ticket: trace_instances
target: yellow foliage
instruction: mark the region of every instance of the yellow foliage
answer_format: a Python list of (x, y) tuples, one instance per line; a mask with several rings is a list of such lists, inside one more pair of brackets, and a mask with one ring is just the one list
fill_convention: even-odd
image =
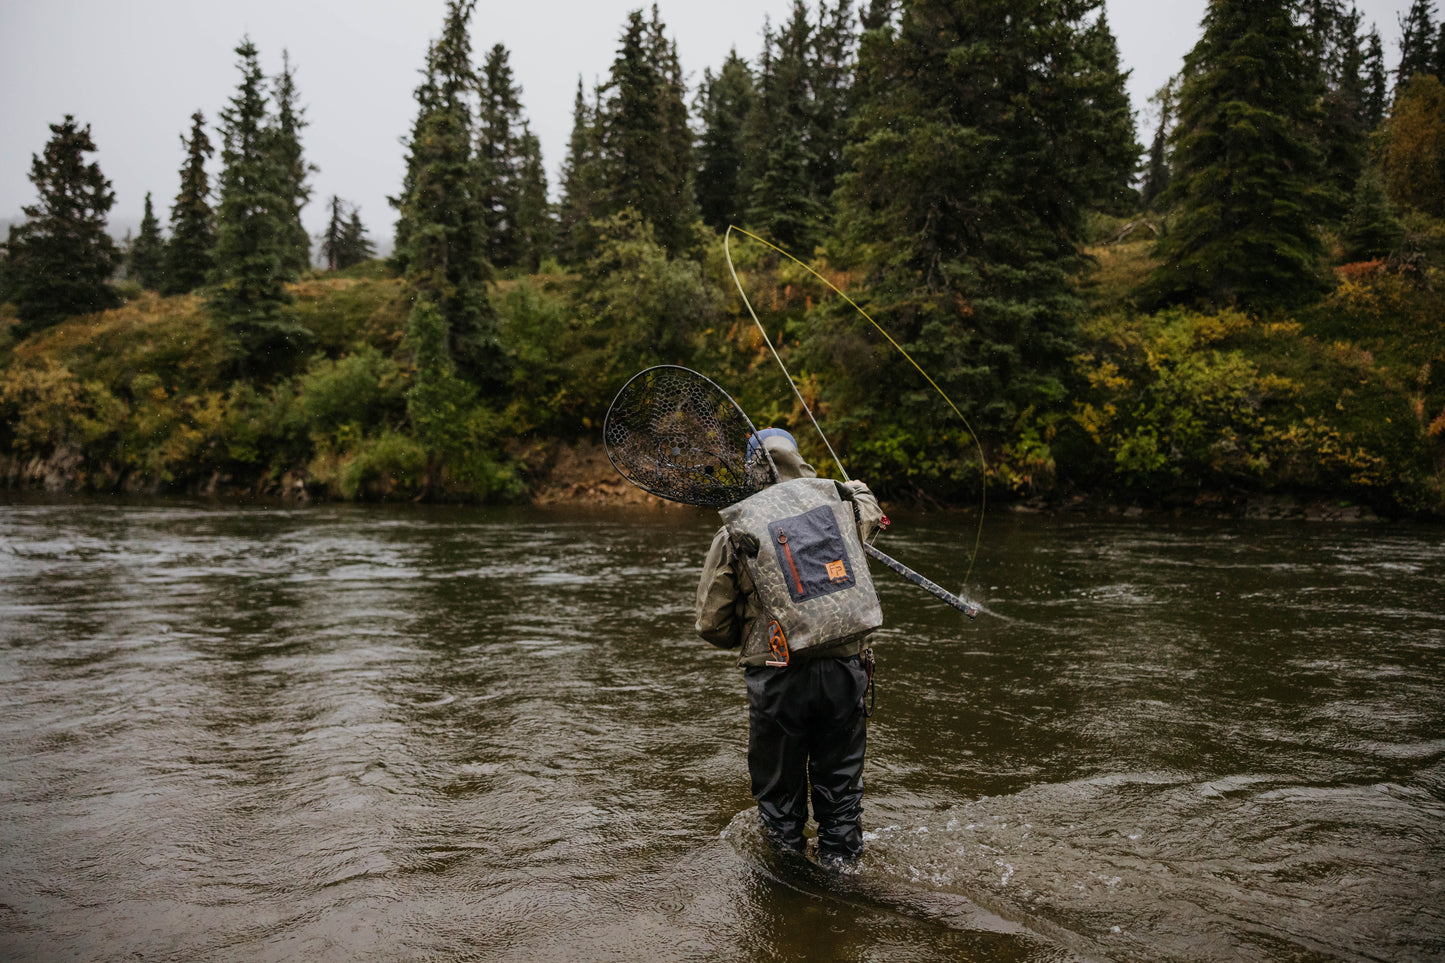
[(1291, 320), (1268, 322), (1262, 326), (1261, 332), (1268, 337), (1289, 339), (1300, 336), (1303, 330), (1303, 325), (1296, 321)]
[(287, 285), (287, 289), (297, 298), (306, 299), (317, 299), (328, 295), (336, 291), (346, 290), (368, 282), (362, 279), (354, 278), (328, 277), (306, 279)]
[(81, 381), (66, 367), (53, 359), (47, 359), (43, 364), (35, 366), (13, 366), (0, 374), (0, 412), (11, 433), (13, 448), (35, 454), (63, 447), (92, 444), (117, 430), (125, 418), (126, 408), (104, 385), (93, 381)]
[(1394, 479), (1387, 459), (1370, 452), (1361, 445), (1349, 443), (1338, 430), (1319, 418), (1310, 416), (1282, 428), (1270, 427), (1266, 433), (1270, 445), (1310, 466), (1312, 474), (1347, 478), (1352, 485), (1379, 490), (1388, 488)]
[(1100, 308), (1116, 307), (1129, 301), (1158, 263), (1152, 254), (1155, 242), (1151, 237), (1143, 240), (1086, 248), (1085, 253), (1094, 263), (1081, 280), (1086, 295)]
[(1392, 113), (1385, 126), (1382, 162), (1388, 192), (1395, 203), (1411, 206), (1437, 217), (1445, 216), (1445, 87), (1433, 74), (1417, 73), (1399, 95)]

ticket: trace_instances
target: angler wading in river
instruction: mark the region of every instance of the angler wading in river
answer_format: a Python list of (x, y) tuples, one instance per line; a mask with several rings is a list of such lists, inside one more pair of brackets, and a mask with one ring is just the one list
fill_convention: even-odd
[(817, 826), (818, 857), (827, 864), (855, 861), (863, 850), (861, 825), (866, 724), (865, 699), (872, 675), (871, 633), (881, 624), (881, 613), (861, 547), (883, 520), (877, 500), (862, 481), (838, 482), (817, 478), (815, 470), (802, 460), (792, 435), (779, 428), (765, 428), (748, 440), (748, 462), (771, 461), (777, 481), (721, 511), (725, 523), (714, 538), (704, 564), (696, 600), (696, 630), (708, 641), (724, 649), (740, 648), (749, 702), (748, 767), (763, 829), (771, 841), (803, 853), (810, 795)]
[[(867, 562), (870, 557), (972, 619), (981, 609), (877, 549), (869, 540), (887, 523), (866, 484), (850, 479), (825, 435), (817, 430), (843, 481), (823, 479), (802, 459), (793, 436), (781, 428), (756, 429), (736, 401), (707, 377), (678, 365), (657, 365), (638, 373), (620, 389), (609, 409), (602, 429), (609, 459), (622, 476), (645, 491), (676, 502), (717, 508), (724, 522), (708, 553), (697, 594), (696, 630), (722, 648), (740, 648), (749, 698), (749, 770), (764, 832), (784, 847), (803, 852), (810, 796), (818, 829), (818, 856), (825, 862), (852, 862), (862, 853), (862, 773), (866, 735), (865, 700), (872, 682), (871, 634), (883, 623)], [(963, 420), (943, 391), (891, 337), (887, 338)], [(789, 374), (796, 397), (816, 429), (816, 421)], [(973, 555), (981, 537), (982, 502)]]

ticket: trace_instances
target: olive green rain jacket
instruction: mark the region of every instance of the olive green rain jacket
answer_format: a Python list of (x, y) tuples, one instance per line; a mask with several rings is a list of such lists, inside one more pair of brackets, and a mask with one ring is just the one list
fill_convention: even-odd
[[(696, 600), (696, 631), (709, 642), (725, 650), (739, 647), (745, 639), (753, 641), (741, 652), (739, 664), (743, 666), (763, 665), (771, 658), (765, 632), (752, 632), (754, 624), (767, 618), (745, 567), (736, 562), (725, 526), (715, 535), (704, 563)], [(839, 483), (839, 495), (858, 506), (859, 536), (866, 541), (875, 533), (883, 516), (878, 500), (861, 482)], [(777, 468), (781, 481), (818, 477), (815, 469), (804, 461), (794, 446), (784, 437), (768, 437), (763, 443)], [(823, 657), (841, 658), (858, 654), (868, 647), (869, 639), (864, 637), (795, 652), (795, 660)]]

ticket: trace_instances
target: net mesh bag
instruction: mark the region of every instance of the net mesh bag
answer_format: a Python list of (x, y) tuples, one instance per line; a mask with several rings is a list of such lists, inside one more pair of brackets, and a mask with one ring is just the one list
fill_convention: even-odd
[(621, 389), (609, 409), (604, 426), (604, 443), (611, 462), (625, 479), (644, 490), (668, 499), (716, 509), (733, 503), (764, 487), (772, 467), (756, 451), (750, 461), (747, 442), (755, 429), (737, 404), (718, 386), (701, 374), (678, 366), (657, 366), (638, 373)]

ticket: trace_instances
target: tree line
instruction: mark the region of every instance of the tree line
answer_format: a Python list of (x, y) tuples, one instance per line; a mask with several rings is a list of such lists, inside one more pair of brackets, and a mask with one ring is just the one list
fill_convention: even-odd
[[(399, 345), (406, 385), (389, 425), (415, 444), (427, 493), (463, 477), (496, 477), (496, 456), (476, 453), (503, 428), (564, 434), (595, 421), (609, 385), (648, 362), (710, 363), (767, 396), (718, 274), (718, 235), (731, 225), (747, 228), (833, 274), (942, 385), (991, 444), (995, 467), (976, 464), (954, 425), (922, 391), (891, 347), (870, 343), (837, 300), (789, 302), (806, 284), (764, 251), (742, 251), (744, 276), (775, 289), (780, 348), (872, 476), (962, 492), (982, 470), (994, 485), (1018, 487), (1058, 461), (1094, 406), (1089, 292), (1100, 242), (1151, 237), (1143, 268), (1114, 306), (1133, 319), (1181, 311), (1232, 317), (1307, 313), (1339, 292), (1339, 265), (1374, 264), (1418, 293), (1435, 282), (1445, 182), (1445, 30), (1429, 0), (1414, 0), (1401, 19), (1400, 61), (1389, 70), (1378, 33), (1341, 0), (1212, 0), (1184, 68), (1153, 98), (1151, 143), (1141, 145), (1114, 36), (1099, 0), (798, 0), (750, 59), (733, 52), (691, 90), (657, 6), (627, 15), (608, 76), (590, 88), (579, 78), (555, 203), (503, 44), (473, 53), (474, 0), (452, 0), (424, 63), (398, 191), (393, 252), (386, 264), (408, 307)], [(214, 150), (201, 112), (194, 114), (166, 239), (150, 204), (128, 256), (129, 277), (162, 294), (203, 293), (223, 378), (261, 388), (336, 360), (299, 319), (291, 289), (312, 263), (300, 218), (315, 170), (302, 154), (303, 117), (290, 60), (268, 81), (248, 40), (236, 48), (241, 81), (220, 117), (221, 171), (213, 191), (205, 167)], [(119, 252), (103, 228), (114, 195), (94, 162), (89, 132), (67, 116), (31, 169), (40, 199), (12, 231), (0, 264), (0, 297), (14, 304), (16, 337), (32, 335), (71, 315), (114, 307)], [(355, 208), (333, 196), (321, 253), (328, 271), (346, 270), (374, 253)], [(562, 320), (515, 292), (542, 290), (563, 300)], [(561, 287), (516, 289), (498, 283), (523, 277), (566, 278)], [(1423, 429), (1413, 457), (1429, 462), (1436, 435)], [(1421, 405), (1434, 405), (1439, 376), (1424, 376)], [(1119, 468), (1142, 449), (1120, 442)]]

